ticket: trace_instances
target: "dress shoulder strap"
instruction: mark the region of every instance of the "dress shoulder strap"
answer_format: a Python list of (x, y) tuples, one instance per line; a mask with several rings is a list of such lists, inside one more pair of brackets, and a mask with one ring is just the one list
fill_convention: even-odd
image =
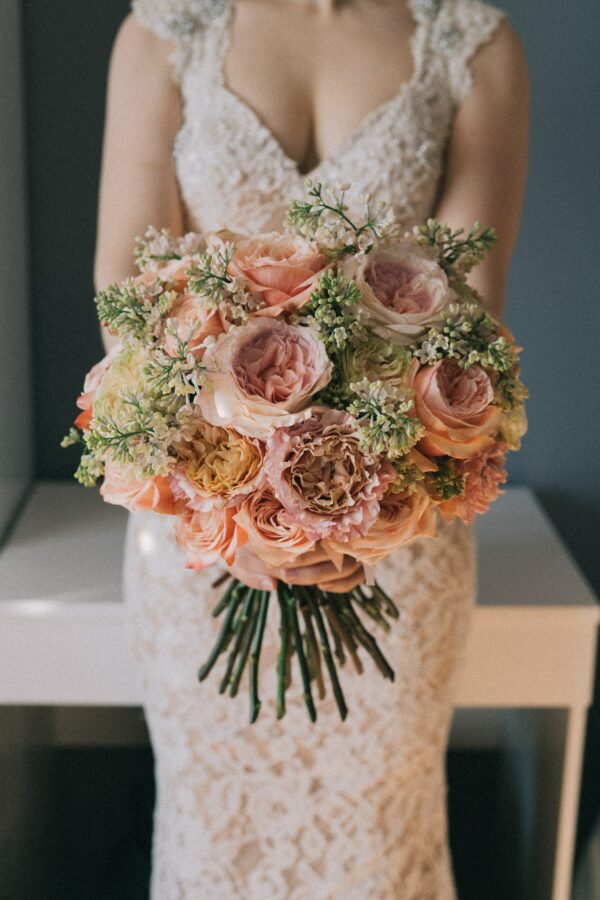
[(170, 57), (176, 82), (181, 83), (184, 71), (193, 57), (203, 56), (220, 55), (217, 45), (222, 43), (221, 34), (228, 19), (234, 0), (132, 0), (131, 5), (132, 12), (141, 25), (160, 37), (175, 43)]
[(412, 0), (415, 15), (421, 18), (429, 18), (431, 22), (431, 51), (442, 55), (445, 61), (445, 67), (454, 104), (458, 107), (467, 94), (472, 84), (472, 77), (469, 64), (477, 50), (492, 39), (499, 25), (506, 17), (503, 11), (489, 3), (478, 0)]

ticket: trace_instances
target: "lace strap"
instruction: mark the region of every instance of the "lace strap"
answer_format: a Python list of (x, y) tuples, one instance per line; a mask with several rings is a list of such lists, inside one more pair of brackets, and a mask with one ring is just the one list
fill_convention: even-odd
[(170, 58), (174, 71), (175, 80), (180, 83), (184, 71), (193, 53), (198, 50), (199, 44), (197, 37), (202, 34), (202, 55), (208, 58), (220, 59), (224, 32), (234, 0), (131, 0), (131, 10), (141, 24), (161, 38), (175, 42)]
[(498, 27), (505, 17), (505, 12), (482, 0), (412, 0), (413, 4), (419, 8), (420, 15), (427, 16), (432, 20), (432, 48), (434, 52), (441, 52), (445, 58), (450, 88), (453, 100), (457, 107), (462, 103), (472, 85), (472, 76), (469, 64), (477, 50), (492, 39)]

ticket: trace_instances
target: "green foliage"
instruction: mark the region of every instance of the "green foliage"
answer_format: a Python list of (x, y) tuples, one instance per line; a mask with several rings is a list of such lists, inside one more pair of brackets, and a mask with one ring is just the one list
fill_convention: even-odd
[(425, 485), (428, 492), (432, 498), (438, 501), (445, 501), (457, 496), (463, 495), (464, 489), (464, 477), (460, 474), (459, 463), (455, 460), (449, 457), (441, 457), (436, 459), (438, 466), (437, 472), (427, 473), (425, 477)]
[(487, 252), (492, 249), (497, 239), (493, 228), (481, 229), (480, 223), (476, 222), (466, 236), (463, 229), (454, 230), (434, 219), (429, 219), (425, 224), (414, 228), (414, 234), (418, 244), (435, 248), (436, 253), (439, 264), (447, 271), (464, 276), (477, 264), (481, 261)]
[(354, 281), (347, 280), (341, 272), (335, 269), (327, 269), (320, 277), (308, 303), (302, 308), (302, 319), (307, 315), (318, 331), (330, 355), (335, 354), (346, 347), (348, 342), (360, 335), (363, 327), (357, 306), (361, 297), (359, 289)]

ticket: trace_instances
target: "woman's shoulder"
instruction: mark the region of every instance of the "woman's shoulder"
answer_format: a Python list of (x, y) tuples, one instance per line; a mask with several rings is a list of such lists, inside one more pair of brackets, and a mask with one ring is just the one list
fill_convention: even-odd
[(478, 50), (487, 45), (493, 46), (494, 64), (510, 65), (510, 60), (523, 56), (523, 48), (504, 10), (484, 0), (413, 0), (423, 10), (428, 9), (432, 22), (433, 48), (446, 59), (449, 84), (456, 103), (461, 103), (472, 84), (472, 61)]
[(227, 10), (234, 0), (132, 0), (131, 7), (133, 15), (140, 24), (160, 37), (172, 40), (184, 38), (207, 25)]

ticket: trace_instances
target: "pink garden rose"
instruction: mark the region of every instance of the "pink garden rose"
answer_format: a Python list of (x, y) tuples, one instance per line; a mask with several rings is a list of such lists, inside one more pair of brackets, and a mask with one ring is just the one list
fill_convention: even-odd
[(302, 528), (286, 519), (284, 507), (277, 499), (269, 487), (248, 496), (240, 506), (235, 516), (236, 521), (241, 525), (248, 537), (248, 546), (259, 558), (269, 566), (278, 567), (293, 563), (294, 558), (314, 548), (314, 541), (310, 539)]
[(277, 428), (290, 425), (311, 415), (308, 407), (311, 397), (330, 381), (332, 367), (322, 342), (309, 327), (287, 325), (284, 321), (256, 318), (246, 325), (234, 327), (210, 346), (203, 357), (208, 385), (200, 392), (198, 403), (203, 416), (211, 424), (232, 428), (250, 437), (265, 439)]
[(328, 537), (323, 542), (324, 549), (333, 554), (348, 553), (367, 566), (374, 566), (391, 552), (400, 548), (419, 537), (434, 537), (436, 532), (436, 516), (430, 499), (424, 489), (418, 488), (411, 493), (398, 493), (388, 492), (381, 498), (379, 514), (365, 535), (353, 539), (350, 548), (344, 543)]
[(443, 520), (450, 521), (457, 517), (467, 524), (472, 524), (476, 515), (486, 513), (491, 502), (501, 493), (500, 485), (507, 481), (508, 476), (505, 468), (506, 444), (499, 443), (460, 462), (457, 465), (457, 474), (464, 478), (464, 493), (441, 503), (438, 508)]
[(432, 456), (448, 455), (457, 459), (464, 459), (492, 446), (501, 421), (500, 410), (493, 405), (494, 393), (490, 378), (482, 367), (474, 364), (465, 370), (453, 359), (447, 358), (431, 366), (423, 366), (414, 379), (414, 399), (416, 415), (427, 429), (425, 435), (418, 443), (419, 450)]
[(326, 259), (316, 246), (299, 236), (291, 236), (273, 232), (249, 238), (232, 235), (235, 245), (235, 250), (229, 269), (232, 275), (243, 276), (247, 288), (261, 299), (265, 305), (254, 314), (261, 316), (278, 316), (282, 313), (298, 309), (308, 301), (318, 279), (327, 264)]
[(113, 361), (120, 352), (122, 348), (122, 344), (116, 343), (110, 350), (101, 361), (94, 365), (85, 378), (83, 391), (78, 397), (76, 401), (76, 406), (83, 411), (76, 418), (74, 424), (80, 429), (88, 428), (93, 415), (93, 402), (98, 388), (104, 375), (108, 370)]
[(344, 264), (343, 269), (347, 277), (354, 278), (362, 294), (360, 305), (365, 315), (365, 319), (377, 334), (395, 343), (407, 345), (412, 343), (429, 328), (440, 325), (452, 297), (445, 272), (435, 261), (420, 253), (410, 244), (400, 244), (387, 249), (376, 250), (364, 256), (349, 258)]
[(177, 542), (187, 553), (187, 568), (204, 569), (222, 558), (228, 565), (232, 563), (239, 547), (246, 543), (247, 538), (243, 530), (235, 520), (235, 508), (214, 508), (201, 512), (186, 510), (177, 521), (175, 533)]
[(310, 539), (317, 540), (329, 536), (342, 541), (364, 535), (379, 513), (379, 502), (394, 474), (392, 467), (381, 463), (378, 457), (366, 454), (360, 449), (355, 420), (346, 413), (334, 409), (312, 414), (307, 421), (276, 431), (268, 441), (265, 459), (265, 470), (275, 495), (285, 509), (280, 520), (302, 527)]
[(139, 511), (144, 510), (171, 515), (176, 515), (180, 510), (180, 505), (173, 495), (171, 478), (162, 476), (150, 477), (142, 480), (131, 477), (120, 467), (114, 463), (107, 461), (105, 467), (105, 473), (103, 482), (100, 488), (100, 493), (105, 501), (109, 503), (122, 506), (131, 511)]

